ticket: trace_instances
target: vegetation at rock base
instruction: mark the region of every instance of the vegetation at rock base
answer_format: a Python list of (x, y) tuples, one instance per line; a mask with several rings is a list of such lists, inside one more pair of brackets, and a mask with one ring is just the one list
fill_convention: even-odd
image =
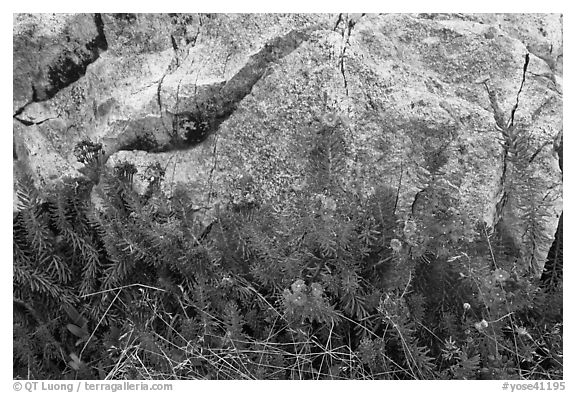
[[(288, 191), (285, 200), (273, 203), (242, 197), (219, 209), (212, 224), (205, 226), (185, 189), (177, 189), (169, 199), (161, 192), (162, 171), (156, 168), (144, 196), (133, 191), (134, 165), (120, 162), (113, 171), (103, 166), (97, 144), (78, 148), (79, 159), (86, 164), (87, 179), (73, 179), (52, 190), (39, 191), (29, 175), (20, 176), (17, 186), (19, 209), (13, 221), (14, 285), (13, 378), (42, 379), (559, 379), (563, 377), (562, 343), (563, 339), (561, 253), (556, 247), (547, 279), (541, 283), (521, 267), (522, 257), (507, 238), (505, 227), (487, 228), (468, 222), (442, 191), (428, 194), (427, 216), (417, 222), (403, 222), (395, 215), (396, 189), (381, 183), (370, 196), (345, 192), (339, 180), (345, 167), (341, 158), (344, 145), (337, 135), (328, 134), (310, 152), (310, 164), (306, 186)], [(96, 186), (100, 192), (98, 204), (92, 195)], [(424, 228), (417, 237), (413, 233), (418, 224)]]

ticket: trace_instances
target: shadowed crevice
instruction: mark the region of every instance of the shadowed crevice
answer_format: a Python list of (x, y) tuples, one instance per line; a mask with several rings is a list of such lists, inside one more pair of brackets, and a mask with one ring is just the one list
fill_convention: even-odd
[(36, 82), (32, 84), (32, 100), (20, 108), (14, 113), (13, 117), (25, 125), (31, 125), (36, 123), (25, 121), (16, 117), (23, 112), (30, 103), (37, 102), (41, 102), (46, 101), (52, 98), (60, 91), (78, 80), (85, 75), (87, 67), (99, 58), (101, 51), (108, 50), (108, 44), (104, 29), (104, 24), (101, 14), (94, 14), (93, 19), (96, 27), (97, 35), (83, 46), (78, 47), (73, 50), (63, 50), (52, 64), (48, 66), (45, 79)]
[[(260, 51), (251, 56), (245, 66), (241, 69), (230, 79), (223, 83), (217, 83), (209, 88), (214, 92), (191, 107), (175, 113), (167, 113), (172, 119), (172, 127), (167, 130), (159, 127), (143, 129), (134, 122), (128, 126), (128, 133), (122, 137), (123, 142), (118, 146), (118, 150), (143, 150), (151, 152), (161, 152), (191, 148), (202, 142), (210, 135), (218, 130), (219, 126), (231, 116), (245, 97), (250, 94), (253, 88), (260, 80), (264, 78), (270, 65), (290, 54), (304, 42), (309, 39), (311, 32), (318, 28), (310, 28), (303, 30), (294, 30), (284, 36), (276, 38), (267, 43)], [(170, 135), (161, 135), (167, 131)]]

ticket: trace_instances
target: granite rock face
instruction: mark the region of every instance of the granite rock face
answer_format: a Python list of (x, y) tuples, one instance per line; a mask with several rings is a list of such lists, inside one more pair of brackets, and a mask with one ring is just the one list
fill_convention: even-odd
[[(67, 176), (82, 176), (72, 150), (79, 141), (87, 139), (104, 144), (110, 166), (125, 160), (136, 164), (141, 185), (146, 183), (146, 168), (158, 161), (167, 171), (163, 186), (168, 194), (181, 182), (207, 211), (236, 198), (247, 198), (245, 183), (250, 182), (249, 199), (272, 202), (304, 183), (311, 142), (322, 128), (329, 127), (345, 136), (346, 168), (343, 181), (349, 192), (372, 193), (377, 185), (386, 184), (398, 191), (398, 213), (407, 222), (416, 222), (430, 208), (427, 195), (445, 195), (468, 221), (486, 223), (489, 228), (502, 223), (534, 267), (541, 270), (562, 210), (562, 174), (557, 160), (562, 131), (562, 15), (550, 14), (356, 14), (261, 14), (163, 15), (155, 14), (37, 15), (19, 14), (14, 16), (14, 146), (17, 165), (33, 172), (39, 184), (55, 183)], [(528, 227), (524, 206), (527, 195), (539, 206), (543, 236), (535, 246), (524, 239)]]

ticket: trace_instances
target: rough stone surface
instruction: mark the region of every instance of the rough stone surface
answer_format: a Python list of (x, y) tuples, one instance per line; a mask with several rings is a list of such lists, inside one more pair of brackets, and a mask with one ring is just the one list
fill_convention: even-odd
[[(536, 263), (541, 270), (562, 209), (562, 179), (555, 146), (562, 129), (562, 15), (552, 14), (382, 14), (339, 14), (161, 15), (155, 14), (37, 15), (19, 14), (14, 17), (14, 146), (19, 165), (30, 168), (41, 185), (59, 181), (66, 176), (81, 176), (73, 151), (75, 144), (86, 138), (104, 144), (110, 166), (127, 159), (139, 168), (137, 178), (144, 182), (148, 165), (159, 162), (166, 168), (166, 192), (183, 182), (200, 206), (210, 209), (235, 198), (243, 198), (244, 183), (249, 179), (250, 199), (273, 201), (303, 184), (312, 139), (327, 124), (345, 135), (347, 172), (344, 181), (350, 191), (369, 193), (380, 183), (399, 188), (398, 210), (405, 221), (415, 218), (423, 191), (448, 194), (470, 221), (483, 221), (492, 226), (502, 219), (520, 246), (526, 228), (516, 204), (504, 203), (520, 196), (514, 180), (522, 170), (538, 180), (532, 194), (544, 208), (547, 240), (539, 242)], [(526, 168), (509, 164), (501, 139), (512, 119), (512, 132), (525, 136), (533, 158)]]

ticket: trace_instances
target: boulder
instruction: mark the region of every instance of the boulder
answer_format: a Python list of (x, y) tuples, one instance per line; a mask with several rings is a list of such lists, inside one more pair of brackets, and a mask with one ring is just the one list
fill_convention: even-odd
[[(531, 269), (541, 271), (562, 211), (562, 177), (556, 148), (562, 132), (562, 15), (553, 14), (193, 14), (105, 14), (41, 15), (17, 14), (14, 18), (14, 118), (15, 161), (32, 172), (40, 185), (59, 182), (65, 177), (82, 175), (73, 152), (76, 143), (87, 139), (103, 144), (108, 166), (128, 160), (137, 166), (136, 183), (145, 188), (148, 168), (159, 162), (166, 171), (163, 189), (169, 196), (177, 184), (183, 185), (208, 214), (218, 206), (242, 198), (279, 204), (290, 191), (303, 187), (313, 143), (327, 127), (342, 135), (345, 151), (344, 190), (370, 196), (383, 183), (397, 191), (397, 215), (418, 229), (442, 199), (455, 212), (454, 219), (484, 224), (488, 232), (499, 224), (511, 235)], [(525, 233), (538, 232), (537, 240)]]

